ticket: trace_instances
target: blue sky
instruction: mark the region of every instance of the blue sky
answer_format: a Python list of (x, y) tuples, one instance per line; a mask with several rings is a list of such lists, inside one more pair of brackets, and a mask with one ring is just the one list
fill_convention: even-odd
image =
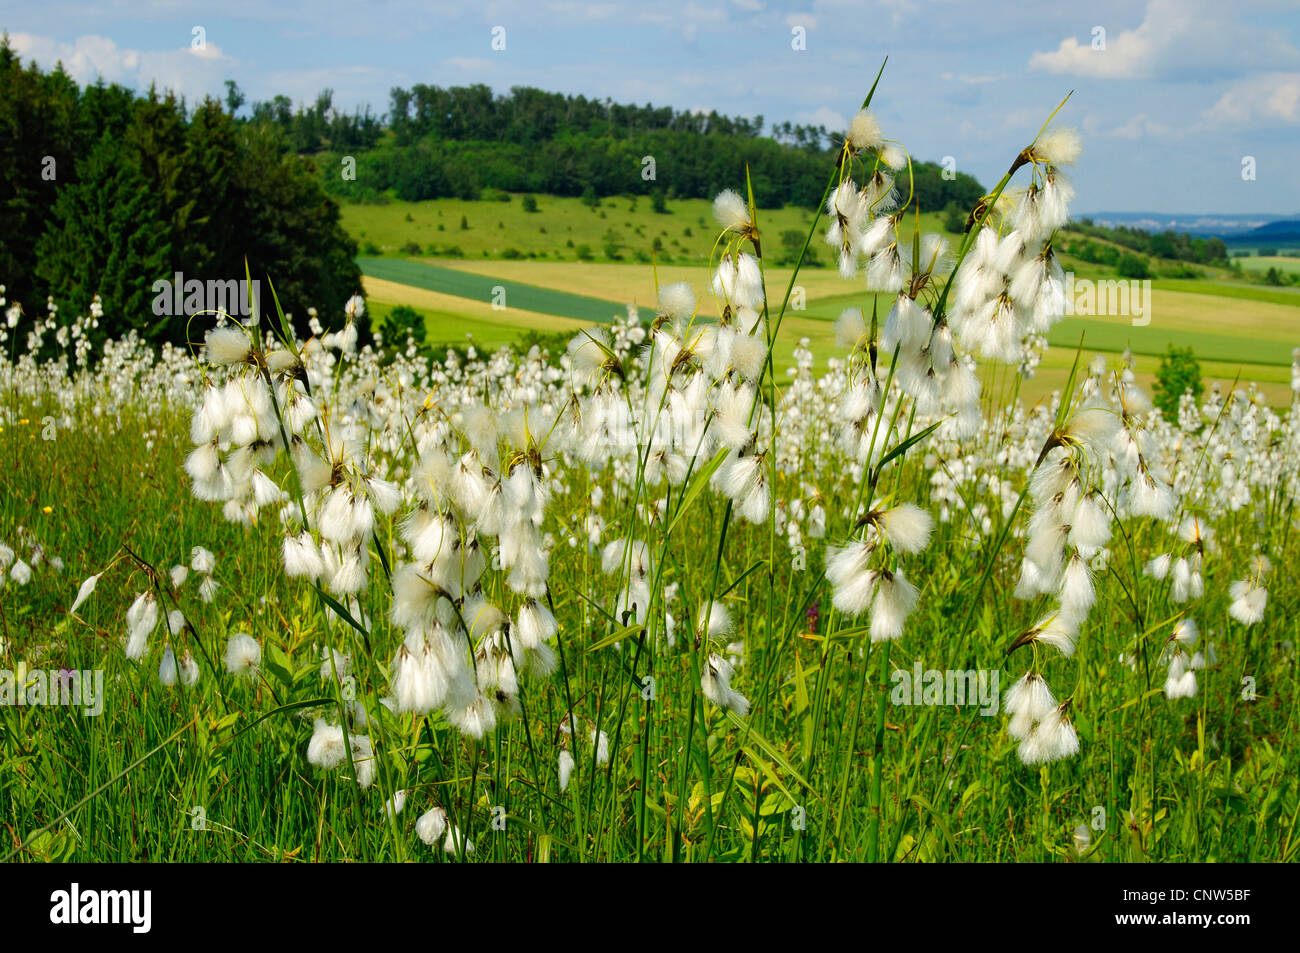
[[(328, 85), (342, 109), (366, 103), (382, 113), (392, 85), (485, 83), (501, 91), (520, 84), (601, 98), (837, 126), (853, 114), (884, 55), (891, 57), (875, 103), (885, 131), (920, 159), (948, 157), (990, 186), (1065, 94), (1075, 92), (1061, 117), (1084, 132), (1085, 150), (1076, 173), (1076, 210), (1300, 214), (1300, 5), (1293, 0), (1142, 0), (1093, 2), (917, 0), (848, 3), (820, 0), (790, 4), (759, 0), (618, 3), (539, 0), (449, 4), (401, 0), (190, 3), (185, 0), (7, 1), (0, 10), (0, 25), (23, 55), (48, 67), (58, 60), (81, 81), (103, 78), (143, 89), (153, 80), (192, 97), (221, 92), (224, 79), (235, 79), (252, 100), (283, 93), (303, 102)], [(505, 29), (505, 50), (492, 50), (492, 30)], [(1256, 178), (1243, 180), (1242, 162), (1253, 156)], [(205, 49), (191, 48), (195, 27), (204, 28)], [(803, 30), (806, 49), (794, 50), (795, 29)]]

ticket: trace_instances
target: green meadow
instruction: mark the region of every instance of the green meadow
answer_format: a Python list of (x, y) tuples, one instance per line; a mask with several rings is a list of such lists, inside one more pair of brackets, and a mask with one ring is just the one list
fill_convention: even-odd
[[(525, 332), (575, 331), (585, 323), (608, 321), (631, 303), (653, 310), (657, 284), (686, 280), (696, 287), (702, 316), (716, 315), (702, 236), (710, 233), (709, 203), (702, 200), (669, 200), (666, 214), (656, 213), (645, 198), (606, 198), (594, 208), (577, 199), (535, 195), (538, 213), (525, 212), (522, 194), (505, 201), (443, 199), (419, 203), (394, 201), (384, 205), (344, 205), (343, 223), (362, 246), (375, 246), (359, 258), (374, 313), (381, 321), (396, 304), (410, 305), (426, 317), (427, 343), (496, 347), (516, 340)], [(1126, 315), (1071, 316), (1053, 328), (1042, 364), (1019, 392), (1033, 402), (1063, 386), (1081, 341), (1086, 355), (1133, 353), (1140, 381), (1149, 384), (1168, 346), (1193, 348), (1207, 381), (1227, 387), (1237, 380), (1255, 382), (1276, 407), (1289, 404), (1291, 349), (1300, 344), (1300, 288), (1276, 288), (1233, 279), (1227, 269), (1197, 266), (1200, 278), (1153, 278), (1148, 323), (1135, 326)], [(801, 269), (797, 287), (803, 290), (784, 318), (776, 354), (788, 363), (801, 339), (806, 338), (820, 368), (840, 353), (833, 322), (845, 308), (857, 307), (869, 316), (874, 306), (882, 320), (889, 303), (840, 278), (825, 244), (816, 238), (809, 248), (819, 266)], [(812, 212), (790, 207), (758, 211), (768, 259), (769, 298), (781, 297), (791, 270), (780, 265), (787, 248), (778, 240), (785, 232), (807, 233)], [(1114, 280), (1107, 268), (1062, 255), (1062, 264), (1081, 280)], [(921, 230), (946, 232), (940, 214), (921, 214)], [(1275, 259), (1292, 265), (1300, 259)]]

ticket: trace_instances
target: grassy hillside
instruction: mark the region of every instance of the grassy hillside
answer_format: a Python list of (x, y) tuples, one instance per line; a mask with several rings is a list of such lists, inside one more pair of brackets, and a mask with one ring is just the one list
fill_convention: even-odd
[[(506, 201), (438, 201), (344, 206), (344, 223), (363, 246), (368, 242), (381, 252), (360, 258), (373, 313), (380, 321), (397, 303), (413, 306), (426, 317), (429, 342), (493, 347), (514, 341), (526, 330), (567, 331), (608, 319), (630, 304), (653, 309), (658, 284), (688, 280), (701, 297), (700, 314), (715, 317), (707, 261), (713, 227), (709, 203), (701, 200), (670, 201), (667, 214), (656, 214), (647, 200), (606, 199), (595, 209), (576, 199), (535, 196), (539, 213), (524, 212), (523, 195)], [(1063, 386), (1082, 337), (1085, 354), (1117, 355), (1129, 347), (1136, 356), (1139, 381), (1149, 384), (1169, 343), (1193, 347), (1208, 382), (1228, 386), (1237, 378), (1258, 382), (1271, 402), (1280, 406), (1290, 402), (1290, 352), (1300, 341), (1300, 289), (1268, 287), (1234, 280), (1229, 270), (1197, 265), (1198, 279), (1154, 278), (1148, 325), (1135, 326), (1124, 316), (1073, 316), (1056, 325), (1036, 377), (1021, 384), (1021, 395), (1034, 401)], [(776, 357), (788, 363), (798, 342), (806, 337), (820, 367), (842, 352), (834, 335), (834, 321), (845, 307), (859, 307), (869, 314), (875, 297), (843, 280), (832, 266), (801, 269), (797, 283), (803, 294), (783, 320)], [(767, 235), (807, 231), (812, 215), (807, 209), (759, 210), (759, 223)], [(1109, 268), (1062, 254), (1062, 265), (1080, 280), (1114, 279)], [(767, 269), (768, 297), (775, 302), (782, 298), (792, 270), (772, 263)], [(944, 231), (940, 215), (922, 214), (922, 229)], [(830, 265), (829, 251), (818, 236), (811, 247), (824, 266)], [(767, 239), (768, 263), (781, 261), (784, 247)], [(493, 288), (505, 288), (505, 309), (492, 307)], [(1001, 390), (1008, 385), (1000, 378), (986, 380), (986, 387)], [(883, 295), (875, 302), (883, 317), (889, 306)], [(401, 252), (413, 241), (421, 254)], [(621, 248), (605, 248), (610, 236)], [(1158, 262), (1162, 270), (1180, 263)], [(662, 251), (652, 251), (658, 236)]]
[[(511, 195), (509, 201), (444, 199), (414, 203), (395, 200), (383, 205), (343, 204), (342, 224), (358, 242), (364, 255), (396, 255), (413, 242), (429, 257), (479, 259), (519, 258), (577, 262), (581, 246), (586, 246), (593, 261), (649, 262), (653, 254), (659, 261), (707, 261), (714, 225), (708, 200), (669, 200), (666, 214), (655, 213), (646, 198), (623, 197), (602, 199), (598, 207), (587, 206), (581, 199), (536, 195), (537, 213), (524, 212), (524, 195)], [(759, 225), (769, 238), (767, 257), (779, 261), (782, 251), (781, 234), (791, 229), (805, 235), (813, 216), (811, 210), (789, 207), (778, 209), (759, 209)], [(942, 230), (938, 213), (921, 215), (921, 227), (928, 231)], [(831, 265), (832, 258), (823, 247), (813, 253), (822, 264)], [(661, 251), (653, 251), (656, 238), (661, 242)]]
[(1276, 268), (1281, 272), (1292, 274), (1300, 274), (1300, 257), (1279, 255), (1273, 256), (1264, 256), (1252, 255), (1237, 259), (1243, 270), (1261, 273), (1267, 272), (1269, 268)]

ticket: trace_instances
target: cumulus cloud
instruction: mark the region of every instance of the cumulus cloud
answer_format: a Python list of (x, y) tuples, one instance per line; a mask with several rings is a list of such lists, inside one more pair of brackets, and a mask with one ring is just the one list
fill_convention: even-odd
[(201, 47), (185, 47), (167, 50), (145, 51), (120, 47), (110, 38), (97, 35), (83, 35), (68, 43), (28, 33), (17, 33), (10, 36), (11, 44), (24, 60), (34, 60), (45, 70), (61, 62), (66, 72), (80, 84), (92, 83), (102, 77), (105, 81), (143, 89), (155, 82), (160, 89), (169, 89), (192, 99), (219, 92), (224, 78), (237, 61), (225, 54), (217, 44), (208, 41)]
[(1085, 77), (1119, 79), (1168, 78), (1201, 78), (1237, 74), (1253, 68), (1275, 68), (1300, 63), (1300, 54), (1283, 32), (1253, 23), (1244, 15), (1247, 4), (1222, 5), (1214, 0), (1149, 0), (1140, 26), (1117, 31), (1105, 24), (1104, 49), (1095, 49), (1092, 33), (1082, 41), (1074, 37), (1063, 39), (1055, 50), (1034, 52), (1029, 61), (1030, 69)]
[(1145, 113), (1139, 113), (1120, 125), (1109, 128), (1096, 129), (1095, 133), (1117, 138), (1135, 140), (1148, 137), (1161, 137), (1169, 135), (1173, 131), (1170, 126), (1153, 120)]
[(1295, 124), (1300, 123), (1300, 72), (1269, 72), (1236, 82), (1204, 113), (1203, 119), (1214, 125), (1241, 125), (1261, 122)]

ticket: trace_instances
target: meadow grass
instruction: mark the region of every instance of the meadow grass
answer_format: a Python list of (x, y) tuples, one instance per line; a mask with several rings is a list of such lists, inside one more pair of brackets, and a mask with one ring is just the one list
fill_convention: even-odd
[[(484, 744), (465, 739), (439, 719), (389, 717), (391, 785), (415, 799), (435, 799), (471, 832), (475, 860), (851, 860), (867, 853), (869, 785), (876, 756), (884, 758), (883, 856), (900, 860), (1037, 860), (1069, 857), (1072, 831), (1105, 815), (1089, 855), (1093, 860), (1294, 860), (1297, 848), (1296, 715), (1294, 657), (1300, 626), (1289, 587), (1266, 628), (1249, 634), (1226, 618), (1204, 620), (1221, 652), (1197, 699), (1174, 706), (1149, 696), (1117, 660), (1133, 624), (1121, 592), (1106, 592), (1080, 648), (1078, 726), (1084, 753), (1063, 768), (1024, 769), (996, 720), (967, 707), (889, 706), (881, 749), (874, 755), (868, 726), (883, 696), (859, 641), (846, 630), (828, 637), (807, 624), (808, 606), (827, 608), (821, 575), (770, 558), (763, 529), (733, 526), (719, 568), (721, 587), (746, 618), (746, 683), (759, 703), (747, 722), (696, 709), (688, 658), (633, 640), (613, 652), (601, 616), (580, 598), (595, 567), (580, 560), (553, 583), (556, 613), (567, 619), (563, 675), (526, 689), (527, 720), (512, 722)], [(6, 660), (107, 672), (106, 706), (97, 719), (71, 709), (0, 707), (3, 747), (0, 786), (8, 844), (18, 858), (132, 861), (459, 859), (422, 846), (405, 823), (396, 836), (384, 822), (376, 790), (361, 797), (347, 773), (321, 774), (306, 763), (304, 705), (324, 698), (315, 646), (326, 632), (348, 633), (279, 570), (279, 530), (270, 524), (243, 529), (223, 523), (177, 479), (188, 446), (178, 409), (152, 407), (105, 424), (89, 414), (43, 441), (40, 405), (1, 433), (0, 527), (28, 526), (67, 569), (39, 573), (17, 599), (11, 586), (2, 601)], [(985, 601), (969, 603), (983, 555), (939, 531), (933, 557), (915, 571), (926, 587), (911, 643), (895, 647), (891, 663), (901, 669), (1002, 668), (1013, 566), (999, 559)], [(122, 607), (146, 582), (145, 562), (164, 572), (197, 544), (214, 549), (222, 599), (204, 606), (184, 586), (176, 594), (195, 629), (204, 678), (195, 689), (161, 687), (151, 667), (130, 664), (119, 649)], [(725, 506), (705, 495), (669, 551), (670, 573), (689, 590), (707, 579)], [(576, 704), (610, 734), (611, 763), (596, 768), (580, 745), (574, 781), (562, 795), (554, 777), (557, 738), (549, 728)], [(266, 642), (264, 672), (253, 682), (215, 673), (226, 634), (250, 629)], [(76, 619), (65, 612), (82, 577), (120, 560)], [(1224, 546), (1246, 545), (1255, 530), (1243, 514), (1222, 527)], [(358, 653), (362, 678), (379, 677), (384, 660)], [(1258, 678), (1260, 697), (1241, 700), (1242, 674)], [(559, 513), (561, 525), (579, 522), (588, 504)], [(904, 485), (921, 474), (906, 461), (895, 476)], [(657, 680), (653, 703), (641, 698), (646, 674)], [(783, 598), (768, 622), (769, 583)], [(505, 832), (491, 826), (496, 806), (505, 808)], [(124, 546), (143, 561), (122, 560)]]
[[(877, 355), (878, 328), (850, 336), (847, 358), (815, 377), (813, 351), (797, 346), (789, 375), (780, 336), (832, 325), (828, 316), (792, 310), (775, 274), (748, 257), (758, 281), (730, 272), (736, 305), (724, 323), (698, 325), (690, 289), (663, 289), (654, 323), (628, 320), (576, 336), (559, 364), (498, 355), (448, 367), (352, 347), (346, 330), (296, 343), (279, 315), (279, 345), (230, 326), (209, 333), (203, 363), (119, 341), (96, 373), (26, 358), (9, 366), (0, 447), (0, 536), (7, 545), (0, 628), (11, 690), (41, 668), (103, 671), (103, 712), (0, 704), (0, 800), (11, 860), (853, 861), (1293, 861), (1300, 849), (1295, 666), (1300, 620), (1288, 567), (1298, 557), (1296, 420), (1274, 416), (1254, 393), (1212, 396), (1173, 423), (1149, 411), (1122, 367), (1073, 354), (1062, 401), (1026, 413), (1016, 359), (966, 313), (959, 344), (1000, 352), (981, 389), (922, 405), (927, 377), (908, 374), (903, 360), (931, 360), (948, 298), (915, 271), (896, 307), (922, 308), (928, 334)], [(423, 702), (404, 676), (434, 632), (464, 637), (438, 671), (470, 677), (472, 700)], [(724, 193), (717, 208), (729, 254), (760, 246), (754, 200)], [(913, 672), (982, 675), (993, 690), (980, 698), (898, 694)], [(1003, 689), (1033, 675), (1058, 693), (1027, 725), (1002, 718)], [(859, 164), (884, 161), (870, 123), (857, 117), (827, 193)], [(660, 435), (658, 417), (692, 392), (713, 401), (700, 429)], [(152, 598), (185, 616), (130, 651), (133, 612)], [(1072, 159), (1069, 136), (1049, 135), (1018, 153), (1037, 175)], [(551, 672), (521, 620), (543, 602), (557, 620)], [(285, 541), (310, 545), (314, 560), (355, 558), (361, 574), (298, 568)], [(163, 639), (196, 658), (198, 682), (167, 680)], [(436, 806), (453, 832), (440, 844), (420, 829)], [(502, 680), (499, 638), (528, 677)], [(1015, 165), (976, 214), (983, 229)], [(233, 653), (235, 633), (250, 633), (258, 656)], [(1177, 677), (1173, 661), (1195, 642), (1199, 653)], [(950, 357), (930, 373), (955, 376), (968, 366)], [(424, 288), (434, 321), (446, 296)], [(493, 730), (470, 716), (501, 711)], [(337, 720), (342, 756), (326, 743)]]
[[(418, 202), (389, 201), (385, 204), (342, 204), (342, 225), (362, 246), (371, 241), (386, 255), (398, 254), (411, 241), (424, 249), (458, 246), (467, 260), (500, 259), (508, 249), (552, 261), (578, 262), (577, 246), (587, 245), (595, 261), (609, 261), (605, 247), (610, 236), (623, 246), (620, 255), (631, 263), (649, 263), (656, 237), (664, 245), (657, 258), (708, 263), (708, 250), (702, 236), (712, 235), (711, 202), (701, 199), (668, 199), (668, 214), (654, 213), (649, 197), (632, 196), (606, 197), (595, 210), (576, 198), (536, 194), (538, 213), (524, 212), (521, 194), (513, 194), (509, 202), (444, 198)], [(771, 237), (773, 254), (781, 247), (779, 239), (783, 231), (807, 232), (814, 211), (789, 206), (765, 212), (766, 230)], [(923, 228), (941, 230), (940, 215), (927, 212), (921, 215)], [(814, 252), (824, 263), (831, 257), (823, 249)], [(463, 216), (470, 228), (459, 228)]]
[(1285, 256), (1266, 256), (1253, 255), (1235, 259), (1241, 266), (1243, 270), (1262, 273), (1266, 272), (1271, 268), (1275, 268), (1282, 273), (1295, 274), (1300, 273), (1300, 257), (1295, 255)]

